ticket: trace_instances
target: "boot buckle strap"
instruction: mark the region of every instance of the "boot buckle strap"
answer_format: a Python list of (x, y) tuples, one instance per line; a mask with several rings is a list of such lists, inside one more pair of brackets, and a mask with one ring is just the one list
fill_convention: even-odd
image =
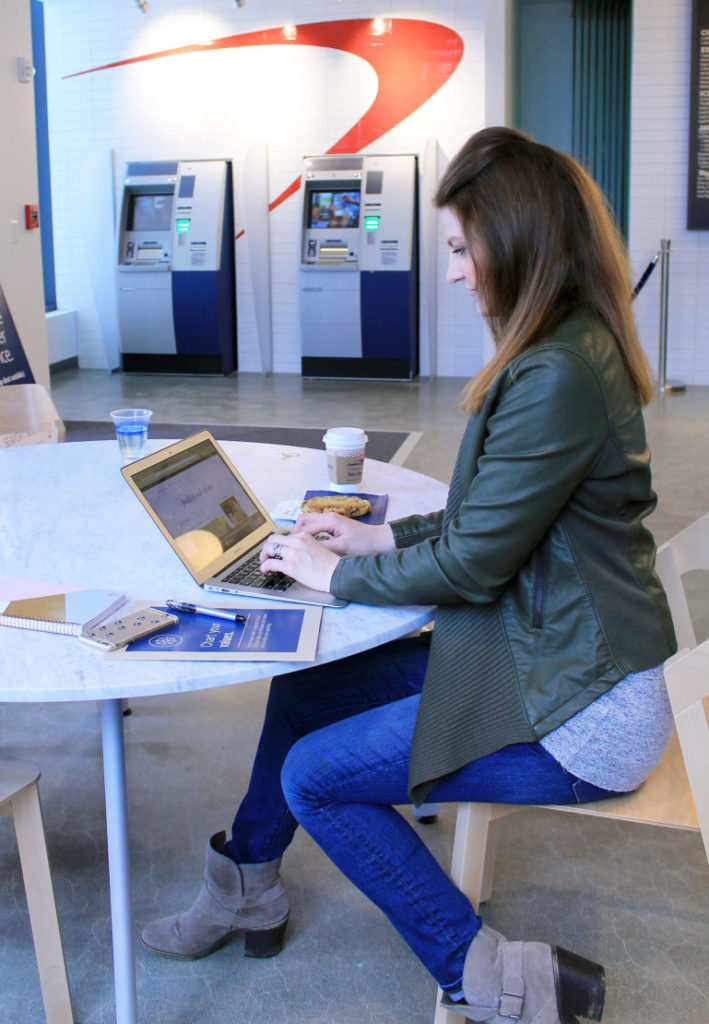
[(499, 1016), (513, 1020), (519, 1020), (522, 1014), (523, 1002), (523, 995), (503, 991), (500, 997), (498, 1012)]
[(502, 992), (500, 997), (498, 1013), (502, 1017), (514, 1020), (519, 1020), (522, 1014), (524, 997), (524, 984), (522, 954), (522, 942), (514, 943), (506, 942), (502, 948)]

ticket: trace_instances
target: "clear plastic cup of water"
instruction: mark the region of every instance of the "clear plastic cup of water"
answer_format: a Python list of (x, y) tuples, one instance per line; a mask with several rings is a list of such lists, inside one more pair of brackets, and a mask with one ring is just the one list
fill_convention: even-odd
[(118, 445), (124, 463), (131, 462), (142, 457), (146, 454), (149, 422), (152, 415), (152, 410), (131, 408), (112, 411), (110, 415), (114, 422)]

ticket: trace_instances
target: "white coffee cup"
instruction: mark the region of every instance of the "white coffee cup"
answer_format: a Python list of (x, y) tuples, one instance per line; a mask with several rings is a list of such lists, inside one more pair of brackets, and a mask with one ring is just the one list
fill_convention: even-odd
[(334, 427), (328, 429), (323, 438), (326, 450), (330, 489), (339, 492), (357, 492), (362, 481), (367, 434), (359, 427)]

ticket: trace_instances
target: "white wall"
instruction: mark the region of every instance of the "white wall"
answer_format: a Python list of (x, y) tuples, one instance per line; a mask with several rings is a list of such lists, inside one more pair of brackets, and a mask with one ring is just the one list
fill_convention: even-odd
[[(339, 50), (295, 45), (208, 50), (125, 66), (72, 78), (66, 77), (100, 65), (189, 43), (282, 26), (297, 18), (298, 24), (382, 15), (380, 0), (315, 0), (295, 6), (282, 0), (263, 0), (237, 9), (230, 0), (151, 0), (148, 16), (127, 0), (88, 4), (83, 0), (45, 0), (45, 15), (58, 306), (77, 309), (80, 366), (105, 367), (107, 363), (89, 277), (77, 195), (82, 167), (96, 149), (113, 150), (117, 180), (128, 159), (226, 157), (235, 161), (237, 233), (243, 224), (238, 181), (250, 146), (256, 141), (268, 143), (270, 190), (274, 199), (300, 172), (303, 155), (325, 152), (363, 115), (377, 94), (377, 78), (368, 62)], [(439, 139), (441, 169), (460, 144), (485, 122), (484, 0), (405, 4), (394, 0), (385, 5), (386, 17), (436, 21), (454, 28), (465, 42), (463, 60), (452, 78), (425, 105), (367, 147), (369, 152), (422, 153), (429, 136)], [(300, 372), (296, 249), (300, 211), (296, 194), (271, 213), (274, 371)], [(444, 285), (445, 252), (441, 241), (438, 374), (469, 376), (482, 364), (483, 333), (466, 299)], [(249, 371), (261, 370), (245, 237), (237, 241), (239, 369)], [(427, 371), (428, 346), (422, 346), (423, 373)]]
[(17, 57), (32, 58), (29, 0), (0, 0), (0, 137), (2, 141), (2, 168), (0, 172), (0, 281), (13, 319), (36, 381), (48, 388), (49, 378), (42, 277), (40, 231), (25, 229), (24, 204), (38, 204), (33, 84), (19, 82), (17, 71)]
[(76, 311), (62, 311), (56, 310), (46, 314), (48, 358), (50, 366), (71, 361), (74, 365), (77, 357)]
[[(302, 155), (326, 151), (367, 109), (377, 90), (376, 76), (365, 60), (337, 50), (298, 46), (213, 50), (143, 62), (70, 78), (78, 72), (176, 46), (286, 25), (378, 16), (427, 20), (451, 27), (462, 37), (465, 48), (460, 66), (431, 100), (369, 146), (369, 152), (422, 152), (429, 137), (440, 140), (439, 169), (472, 131), (502, 117), (510, 70), (503, 63), (506, 0), (341, 0), (305, 0), (296, 6), (284, 0), (250, 0), (238, 10), (230, 0), (150, 0), (150, 13), (145, 16), (131, 0), (45, 0), (58, 301), (61, 308), (76, 308), (80, 364), (89, 368), (107, 365), (88, 269), (78, 193), (80, 176), (89, 156), (112, 151), (118, 178), (127, 159), (226, 157), (234, 159), (237, 187), (237, 228), (241, 227), (239, 180), (248, 149), (255, 141), (268, 143), (270, 189), (273, 198), (299, 174)], [(634, 4), (630, 234), (631, 261), (637, 278), (664, 236), (672, 239), (668, 374), (696, 384), (709, 384), (709, 341), (705, 327), (709, 290), (703, 285), (709, 256), (709, 234), (684, 229), (688, 133), (690, 0), (643, 0)], [(300, 372), (296, 276), (299, 199), (295, 195), (271, 213), (274, 367), (277, 372)], [(482, 363), (484, 335), (464, 293), (445, 285), (445, 250), (441, 241), (438, 256), (438, 374), (469, 377)], [(244, 236), (237, 243), (239, 369), (257, 372), (261, 367)], [(653, 366), (657, 365), (659, 274), (657, 270), (635, 304), (642, 337)], [(428, 371), (426, 344), (421, 346), (422, 372)]]
[[(692, 384), (709, 384), (709, 232), (686, 230), (686, 211), (689, 128), (691, 0), (643, 0), (633, 5), (633, 50), (630, 245), (631, 258), (638, 276), (665, 237), (671, 241), (667, 376)], [(636, 300), (636, 314), (642, 339), (654, 367), (658, 369), (660, 266)]]

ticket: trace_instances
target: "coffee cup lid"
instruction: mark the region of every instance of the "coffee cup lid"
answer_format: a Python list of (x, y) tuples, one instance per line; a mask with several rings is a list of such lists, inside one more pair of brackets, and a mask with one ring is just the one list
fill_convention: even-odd
[(368, 439), (363, 429), (355, 427), (336, 427), (329, 428), (323, 437), (323, 442), (327, 445), (339, 447), (350, 447), (366, 443)]

